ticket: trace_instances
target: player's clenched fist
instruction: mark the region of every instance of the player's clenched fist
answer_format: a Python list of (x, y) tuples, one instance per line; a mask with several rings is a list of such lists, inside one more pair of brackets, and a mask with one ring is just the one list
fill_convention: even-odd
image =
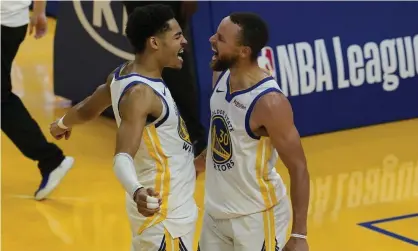
[(161, 204), (161, 199), (159, 198), (159, 194), (155, 192), (153, 188), (140, 188), (135, 192), (134, 197), (134, 201), (136, 202), (138, 211), (141, 214), (146, 217), (150, 217), (154, 215), (155, 213), (159, 212)]
[(65, 137), (66, 141), (67, 140), (70, 138), (71, 132), (71, 128), (62, 128), (62, 126), (60, 127), (59, 123), (59, 119), (51, 124), (50, 125), (50, 133), (55, 139), (59, 140)]

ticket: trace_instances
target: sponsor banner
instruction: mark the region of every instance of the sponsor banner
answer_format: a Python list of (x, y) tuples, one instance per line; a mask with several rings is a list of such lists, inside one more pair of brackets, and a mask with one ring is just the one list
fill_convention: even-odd
[[(270, 31), (270, 39), (268, 45), (262, 51), (258, 59), (259, 65), (269, 70), (277, 80), (284, 94), (289, 97), (295, 112), (295, 122), (302, 135), (309, 135), (403, 119), (418, 117), (418, 27), (416, 23), (416, 14), (418, 10), (418, 3), (377, 2), (373, 3), (351, 2), (336, 3), (326, 2), (305, 3), (291, 2), (265, 2), (261, 3), (249, 2), (212, 2), (212, 27), (215, 32), (222, 18), (235, 11), (249, 11), (258, 13), (266, 20)], [(204, 92), (211, 92), (211, 73), (205, 73), (203, 68), (207, 69), (212, 52), (207, 50), (209, 42), (199, 44), (195, 43), (200, 54), (196, 59), (202, 68), (199, 74), (199, 81)], [(202, 111), (208, 120), (207, 100), (202, 101)], [(195, 26), (194, 35), (200, 28)]]
[[(410, 2), (344, 2), (340, 3), (324, 2), (307, 3), (291, 2), (199, 2), (199, 9), (192, 19), (192, 29), (194, 48), (195, 65), (200, 92), (201, 122), (208, 128), (212, 73), (208, 66), (212, 53), (208, 39), (215, 31), (222, 18), (234, 11), (251, 11), (259, 14), (267, 21), (270, 31), (270, 41), (257, 58), (259, 65), (269, 70), (277, 80), (285, 95), (289, 97), (295, 112), (295, 122), (302, 136), (410, 118), (418, 117), (418, 27), (416, 23), (416, 13), (418, 13), (418, 3)], [(121, 63), (132, 58), (131, 49), (124, 33), (127, 16), (123, 6), (119, 1), (80, 1), (60, 2), (54, 49), (54, 84), (56, 94), (77, 102), (85, 98), (99, 85), (104, 83), (109, 73)]]

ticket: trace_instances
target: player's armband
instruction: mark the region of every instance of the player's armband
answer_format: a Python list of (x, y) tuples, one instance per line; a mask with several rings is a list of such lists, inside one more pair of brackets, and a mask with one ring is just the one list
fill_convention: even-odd
[(136, 190), (143, 187), (139, 182), (137, 178), (137, 175), (135, 170), (134, 163), (132, 158), (129, 154), (125, 153), (119, 153), (115, 155), (114, 160), (114, 164), (113, 168), (116, 175), (120, 182), (123, 186), (125, 190), (130, 196), (132, 199)]

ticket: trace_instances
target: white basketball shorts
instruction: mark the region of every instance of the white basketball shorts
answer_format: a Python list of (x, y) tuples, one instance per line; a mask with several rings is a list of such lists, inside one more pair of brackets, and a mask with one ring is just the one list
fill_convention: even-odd
[(289, 200), (287, 196), (279, 201), (279, 204), (266, 211), (231, 219), (215, 219), (205, 212), (203, 226), (199, 244), (201, 251), (281, 251), (285, 244), (287, 231), (291, 216)]

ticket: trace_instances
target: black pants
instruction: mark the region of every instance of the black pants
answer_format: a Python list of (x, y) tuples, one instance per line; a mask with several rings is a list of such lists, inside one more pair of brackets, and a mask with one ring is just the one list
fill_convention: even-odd
[[(180, 14), (180, 10), (181, 2), (177, 1), (170, 1), (168, 2), (157, 2), (172, 6), (171, 7), (176, 16), (176, 18), (182, 27), (186, 37), (189, 42), (188, 50), (185, 51), (183, 59), (184, 59), (183, 66), (181, 70), (166, 68), (163, 71), (162, 76), (173, 97), (186, 124), (191, 140), (194, 144), (195, 155), (199, 155), (206, 146), (206, 140), (205, 129), (201, 124), (199, 118), (198, 94), (196, 90), (196, 84), (193, 66), (193, 57), (192, 52), (193, 50), (191, 41), (187, 36), (187, 21), (181, 19)], [(122, 1), (130, 15), (136, 7), (143, 6), (154, 3), (158, 1), (149, 2), (151, 1)]]
[(19, 27), (7, 27), (2, 25), (1, 28), (1, 106), (1, 129), (11, 140), (22, 153), (27, 157), (38, 162), (38, 166), (42, 174), (44, 174), (56, 168), (65, 158), (62, 151), (55, 145), (48, 142), (37, 124), (33, 119), (18, 96), (12, 93), (11, 74), (11, 69), (12, 63), (18, 51), (19, 47), (26, 35), (27, 25)]

